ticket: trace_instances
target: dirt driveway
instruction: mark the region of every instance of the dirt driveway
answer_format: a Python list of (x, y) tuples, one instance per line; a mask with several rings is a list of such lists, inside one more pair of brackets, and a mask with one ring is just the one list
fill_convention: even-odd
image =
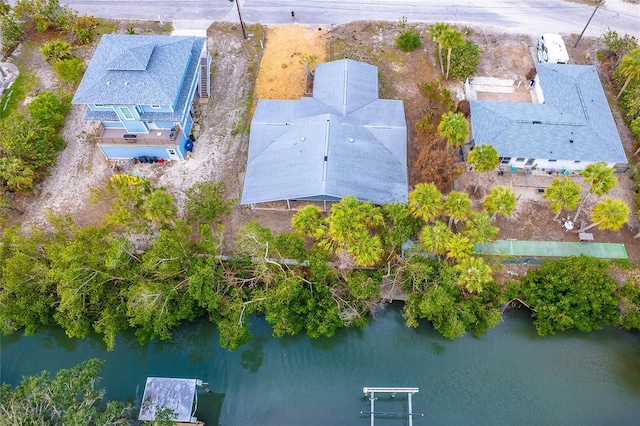
[[(194, 132), (197, 138), (193, 154), (188, 161), (161, 164), (137, 164), (130, 167), (129, 172), (148, 177), (156, 184), (167, 188), (181, 204), (184, 200), (186, 189), (197, 182), (205, 180), (221, 180), (227, 183), (228, 197), (239, 198), (243, 181), (249, 137), (243, 130), (252, 110), (251, 106), (260, 98), (283, 99), (297, 99), (304, 93), (306, 70), (300, 59), (303, 55), (317, 55), (317, 63), (347, 57), (377, 65), (380, 71), (380, 96), (404, 101), (410, 137), (416, 123), (424, 113), (424, 101), (419, 95), (417, 84), (436, 80), (440, 74), (426, 24), (418, 24), (417, 28), (423, 36), (423, 46), (413, 53), (402, 53), (393, 46), (398, 33), (395, 23), (359, 22), (350, 24), (317, 28), (295, 24), (281, 25), (268, 28), (253, 27), (248, 30), (254, 37), (244, 41), (239, 31), (228, 24), (214, 24), (208, 31), (208, 47), (213, 56), (212, 96), (209, 103), (199, 107), (199, 120)], [(103, 213), (90, 204), (90, 188), (100, 185), (113, 171), (88, 138), (97, 125), (82, 121), (83, 107), (73, 106), (63, 133), (69, 145), (61, 154), (49, 177), (29, 195), (20, 197), (17, 202), (25, 214), (11, 219), (26, 226), (45, 224), (45, 211), (52, 210), (73, 215), (80, 224), (96, 223)], [(576, 235), (560, 232), (560, 225), (551, 221), (552, 215), (539, 195), (525, 189), (529, 186), (536, 187), (550, 185), (550, 179), (532, 184), (520, 181), (516, 176), (487, 174), (476, 197), (477, 202), (493, 185), (502, 184), (522, 189), (516, 214), (511, 218), (498, 220), (502, 238), (553, 240), (569, 240)], [(496, 33), (476, 32), (469, 28), (460, 28), (483, 50), (478, 75), (522, 80), (533, 64), (529, 49), (536, 42), (531, 37)], [(291, 211), (257, 211), (236, 204), (226, 222), (227, 247), (232, 247), (237, 228), (251, 220), (256, 220), (276, 233), (290, 229)], [(594, 231), (597, 241), (626, 242), (631, 259), (640, 261), (636, 242), (629, 237), (631, 232), (626, 228), (617, 233)], [(596, 40), (583, 39), (580, 51), (571, 51), (573, 63), (590, 63), (595, 57)], [(456, 189), (468, 190), (476, 175), (464, 173), (455, 183)], [(630, 182), (624, 176), (616, 191), (630, 201)], [(461, 82), (445, 82), (458, 101), (463, 95)], [(629, 147), (631, 143), (628, 131), (621, 127), (621, 135)], [(41, 81), (51, 81), (52, 74), (40, 76)], [(639, 227), (635, 219), (631, 224), (635, 230)], [(568, 46), (574, 36), (568, 36), (566, 40)], [(42, 64), (43, 73), (47, 72), (47, 64)]]

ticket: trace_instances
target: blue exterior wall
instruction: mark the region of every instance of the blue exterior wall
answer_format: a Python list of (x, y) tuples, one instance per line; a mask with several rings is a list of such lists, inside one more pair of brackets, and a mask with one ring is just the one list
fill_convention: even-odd
[[(116, 105), (113, 109), (116, 113), (120, 119), (122, 123), (128, 132), (135, 133), (148, 133), (147, 125), (140, 121), (140, 117), (135, 105)], [(123, 108), (127, 108), (131, 114), (133, 118), (131, 119), (127, 119), (122, 111)]]

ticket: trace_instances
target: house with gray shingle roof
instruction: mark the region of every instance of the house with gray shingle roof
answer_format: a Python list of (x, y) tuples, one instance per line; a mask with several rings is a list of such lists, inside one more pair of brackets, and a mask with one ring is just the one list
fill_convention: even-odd
[(407, 132), (403, 101), (378, 99), (378, 67), (347, 59), (322, 64), (316, 66), (312, 97), (304, 97), (299, 100), (259, 100), (252, 120), (247, 165), (241, 202), (255, 207), (262, 203), (285, 201), (289, 208), (292, 200), (311, 201), (338, 201), (343, 197), (351, 195), (360, 200), (378, 204), (389, 202), (406, 202), (408, 194), (407, 159)]
[(537, 103), (522, 103), (470, 100), (472, 136), (476, 145), (486, 143), (496, 147), (501, 160), (501, 165), (519, 168), (536, 168), (550, 170), (582, 170), (590, 163), (605, 162), (610, 166), (627, 164), (627, 158), (604, 92), (595, 67), (583, 65), (549, 64), (536, 64), (537, 75), (533, 81)]
[(84, 120), (100, 121), (100, 126), (97, 131), (98, 146), (107, 159), (126, 159), (147, 157), (168, 160), (182, 160), (193, 145), (190, 136), (193, 120), (193, 103), (197, 93), (200, 98), (208, 99), (211, 56), (206, 51), (206, 37), (104, 34), (98, 45), (72, 101), (75, 104), (87, 104)]

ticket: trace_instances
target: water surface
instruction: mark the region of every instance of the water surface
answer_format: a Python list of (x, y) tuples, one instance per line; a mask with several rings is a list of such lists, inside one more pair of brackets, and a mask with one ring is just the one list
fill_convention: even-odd
[[(543, 338), (537, 336), (529, 318), (524, 312), (516, 311), (507, 314), (503, 323), (480, 338), (468, 336), (452, 341), (443, 338), (425, 322), (416, 330), (404, 326), (400, 306), (391, 306), (380, 312), (365, 330), (340, 330), (334, 338), (313, 340), (303, 336), (278, 339), (271, 337), (271, 327), (261, 318), (252, 318), (253, 341), (233, 353), (219, 347), (217, 330), (205, 320), (180, 327), (172, 341), (139, 346), (131, 336), (119, 338), (115, 351), (108, 353), (98, 338), (81, 341), (68, 339), (59, 329), (50, 329), (33, 336), (3, 336), (1, 342), (0, 372), (2, 381), (16, 385), (22, 375), (36, 374), (45, 369), (54, 372), (93, 357), (105, 359), (102, 386), (107, 388), (107, 397), (140, 400), (147, 376), (202, 378), (212, 392), (199, 394), (199, 418), (211, 425), (368, 425), (370, 421), (359, 412), (369, 410), (369, 400), (362, 396), (363, 386), (388, 386), (419, 387), (420, 392), (413, 397), (413, 412), (425, 413), (423, 418), (414, 418), (414, 425), (493, 424), (587, 425), (640, 424), (640, 334), (611, 328), (591, 333), (568, 332)], [(380, 395), (375, 411), (407, 411), (406, 397), (399, 395), (394, 399)], [(407, 419), (388, 416), (376, 420), (376, 425), (405, 425)]]

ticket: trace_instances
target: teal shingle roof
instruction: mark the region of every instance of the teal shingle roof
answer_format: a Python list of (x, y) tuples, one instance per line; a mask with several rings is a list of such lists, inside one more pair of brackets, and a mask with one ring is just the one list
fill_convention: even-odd
[(408, 193), (407, 162), (407, 133), (403, 101), (378, 99), (377, 67), (351, 60), (346, 59), (316, 66), (313, 97), (296, 100), (261, 100), (258, 104), (252, 122), (246, 173), (241, 203), (248, 204), (290, 199), (339, 199), (348, 195), (377, 204), (406, 201)]
[(550, 159), (588, 162), (601, 161), (616, 163), (626, 163), (627, 159), (603, 89), (594, 66), (555, 64), (537, 64), (538, 80), (544, 96), (544, 104), (537, 104), (485, 101), (470, 101), (472, 130), (473, 138), (476, 144), (487, 143), (494, 146), (501, 157)]
[(188, 75), (192, 77), (206, 39), (201, 37), (134, 35), (105, 34), (102, 38), (98, 46), (73, 99), (74, 104), (143, 105), (170, 105), (174, 106), (178, 103), (184, 81)]

